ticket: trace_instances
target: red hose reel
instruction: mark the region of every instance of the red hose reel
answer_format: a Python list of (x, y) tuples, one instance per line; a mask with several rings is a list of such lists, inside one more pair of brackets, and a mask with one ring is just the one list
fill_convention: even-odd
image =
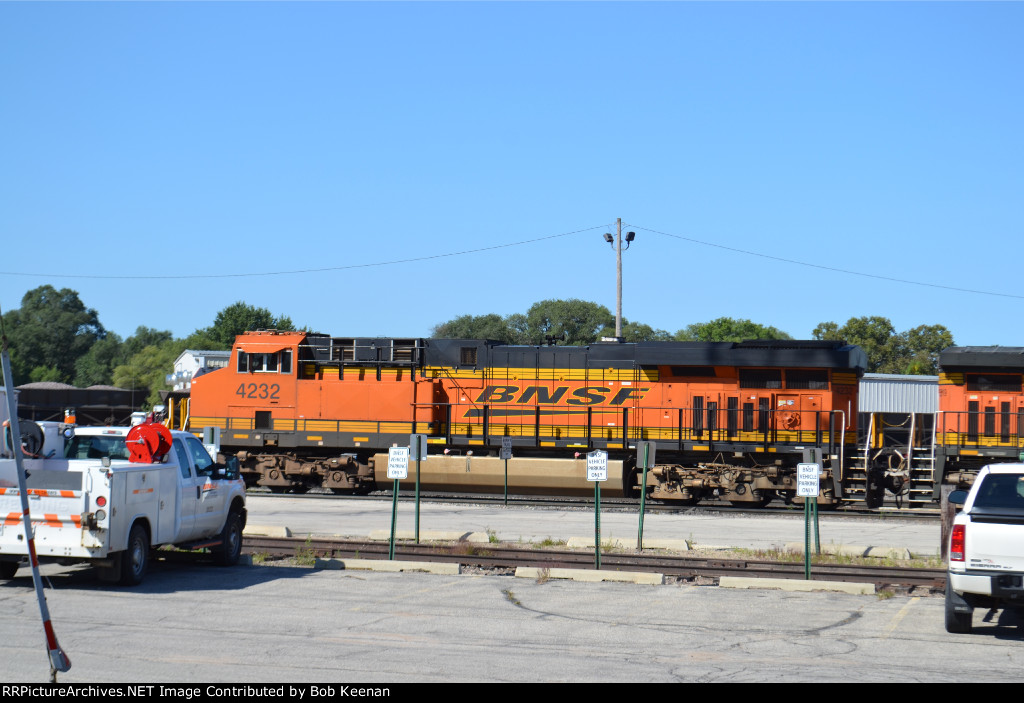
[(160, 424), (154, 423), (145, 423), (133, 427), (127, 434), (126, 441), (130, 461), (136, 463), (158, 463), (172, 447), (172, 436), (168, 428)]

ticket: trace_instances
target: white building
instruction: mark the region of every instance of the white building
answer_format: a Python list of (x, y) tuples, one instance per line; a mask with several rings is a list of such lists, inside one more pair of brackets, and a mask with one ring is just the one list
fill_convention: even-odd
[(174, 372), (166, 377), (167, 382), (172, 385), (174, 391), (186, 391), (190, 389), (192, 377), (208, 371), (226, 367), (231, 354), (231, 350), (199, 350), (185, 349), (174, 362)]

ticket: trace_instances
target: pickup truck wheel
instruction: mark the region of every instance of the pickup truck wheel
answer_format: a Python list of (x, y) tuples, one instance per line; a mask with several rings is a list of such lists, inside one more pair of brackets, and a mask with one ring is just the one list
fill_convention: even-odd
[(227, 517), (221, 536), (222, 543), (220, 547), (214, 548), (213, 553), (217, 564), (224, 566), (232, 566), (238, 563), (242, 549), (242, 524), (239, 512), (233, 511)]
[(121, 559), (121, 577), (119, 582), (123, 585), (132, 586), (140, 584), (144, 578), (147, 567), (150, 548), (147, 531), (143, 525), (137, 523), (132, 526), (128, 542), (128, 547)]
[(973, 610), (970, 612), (957, 612), (953, 607), (958, 603), (962, 603), (962, 599), (956, 596), (953, 592), (947, 580), (945, 595), (945, 625), (946, 631), (950, 633), (967, 634), (972, 631)]
[(0, 579), (8, 580), (13, 578), (18, 570), (20, 563), (16, 561), (0, 561)]

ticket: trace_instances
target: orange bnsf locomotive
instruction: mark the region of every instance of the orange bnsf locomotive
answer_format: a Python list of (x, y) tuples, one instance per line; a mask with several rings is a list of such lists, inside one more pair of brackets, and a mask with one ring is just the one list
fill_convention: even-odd
[(609, 481), (602, 489), (614, 495), (639, 495), (636, 442), (653, 441), (656, 461), (647, 474), (650, 497), (692, 503), (714, 494), (736, 503), (762, 505), (776, 497), (789, 501), (796, 497), (796, 464), (810, 459), (822, 465), (820, 504), (833, 506), (843, 499), (845, 463), (856, 442), (858, 382), (867, 364), (862, 349), (830, 341), (758, 341), (738, 343), (605, 342), (584, 346), (518, 346), (482, 340), (450, 339), (342, 338), (303, 332), (258, 331), (237, 336), (228, 366), (193, 379), (189, 423), (196, 433), (207, 427), (219, 428), (222, 452), (235, 454), (250, 485), (300, 492), (316, 486), (339, 492), (363, 492), (392, 485), (386, 475), (388, 447), (408, 445), (411, 433), (428, 436), (429, 455), (419, 466), (421, 485), (426, 490), (502, 492), (507, 464), (497, 456), (504, 437), (510, 440), (514, 457), (507, 462), (509, 492), (591, 495), (594, 486), (586, 481), (586, 453), (596, 448), (609, 451)]
[(1024, 455), (1024, 347), (950, 347), (939, 355), (939, 411), (936, 419), (935, 440), (935, 469), (938, 479), (934, 483), (934, 498), (939, 499), (940, 485), (969, 486), (977, 472), (984, 464), (1023, 461)]

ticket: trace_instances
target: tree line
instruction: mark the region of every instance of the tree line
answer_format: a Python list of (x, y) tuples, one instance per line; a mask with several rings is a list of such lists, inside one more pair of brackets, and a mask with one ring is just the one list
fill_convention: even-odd
[[(159, 391), (169, 389), (165, 377), (173, 371), (173, 363), (184, 350), (229, 350), (237, 334), (253, 329), (296, 329), (291, 318), (239, 301), (218, 312), (210, 326), (199, 328), (185, 338), (175, 338), (170, 331), (140, 326), (126, 339), (104, 328), (95, 309), (85, 307), (76, 291), (45, 285), (25, 293), (20, 307), (3, 313), (3, 329), (8, 341), (14, 385), (43, 381), (57, 381), (80, 387), (103, 385), (148, 390), (147, 405), (160, 403)], [(615, 317), (605, 306), (585, 300), (551, 300), (536, 301), (525, 313), (459, 316), (434, 326), (431, 336), (443, 338), (481, 338), (514, 344), (540, 345), (547, 344), (586, 345), (614, 335)], [(868, 355), (868, 372), (910, 374), (935, 374), (939, 351), (954, 345), (953, 335), (943, 325), (923, 325), (898, 333), (887, 317), (853, 317), (841, 326), (835, 322), (823, 322), (814, 327), (814, 339), (841, 340), (861, 346)], [(672, 333), (640, 322), (623, 320), (622, 335), (626, 342), (655, 341), (741, 341), (751, 339), (792, 339), (785, 331), (745, 319), (723, 317), (706, 322), (692, 323)]]
[(104, 328), (95, 309), (85, 307), (76, 291), (44, 285), (23, 295), (20, 307), (3, 313), (3, 330), (7, 338), (12, 370), (13, 384), (17, 386), (32, 382), (53, 381), (84, 387), (103, 385), (148, 390), (146, 404), (151, 406), (160, 402), (159, 390), (170, 389), (165, 377), (173, 371), (174, 362), (185, 349), (206, 350), (229, 350), (236, 335), (251, 329), (294, 329), (294, 324), (288, 316), (275, 316), (268, 310), (237, 302), (221, 310), (209, 327), (199, 328), (183, 339), (174, 338), (170, 331), (140, 326), (126, 339)]
[[(540, 345), (547, 344), (586, 345), (614, 335), (615, 319), (607, 307), (589, 301), (570, 299), (537, 301), (524, 313), (516, 313), (503, 317), (497, 314), (463, 315), (437, 325), (432, 330), (432, 336), (446, 338), (485, 338), (512, 344)], [(850, 318), (843, 326), (831, 321), (819, 323), (813, 331), (813, 338), (819, 340), (841, 340), (860, 346), (868, 355), (868, 373), (917, 374), (936, 374), (939, 352), (955, 344), (952, 333), (942, 325), (921, 325), (898, 333), (888, 318), (876, 316)], [(736, 342), (759, 339), (792, 339), (791, 335), (773, 326), (759, 324), (747, 319), (721, 317), (710, 321), (689, 324), (673, 333), (644, 324), (623, 319), (622, 336), (626, 342), (662, 341)]]

